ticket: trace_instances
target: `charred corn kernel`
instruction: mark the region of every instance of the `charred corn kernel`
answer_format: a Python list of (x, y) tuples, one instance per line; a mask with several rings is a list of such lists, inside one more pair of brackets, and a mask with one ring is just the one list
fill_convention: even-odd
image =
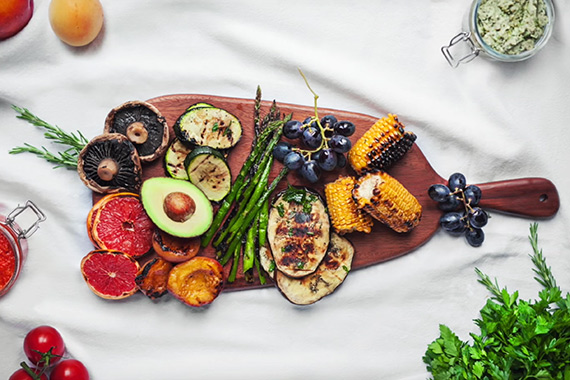
[(402, 157), (411, 147), (416, 139), (416, 135), (411, 132), (406, 132), (403, 125), (398, 119), (397, 115), (389, 114), (388, 116), (380, 119), (354, 144), (348, 155), (348, 160), (355, 171), (360, 174), (376, 170), (385, 170)]
[(375, 173), (370, 173), (358, 179), (353, 191), (353, 195), (359, 209), (364, 210), (369, 213), (372, 217), (382, 222), (397, 232), (406, 232), (412, 229), (419, 223), (422, 212), (422, 207), (416, 198), (397, 180), (384, 172), (377, 172)]
[(352, 193), (356, 183), (356, 179), (352, 177), (344, 177), (340, 176), (336, 181), (325, 185), (325, 195), (330, 216), (333, 227), (338, 234), (344, 234), (356, 231), (370, 233), (373, 222), (371, 216), (361, 210), (359, 210), (353, 198)]

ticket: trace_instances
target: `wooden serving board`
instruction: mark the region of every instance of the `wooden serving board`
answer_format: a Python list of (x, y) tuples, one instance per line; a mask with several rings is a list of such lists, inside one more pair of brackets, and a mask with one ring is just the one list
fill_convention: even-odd
[[(375, 221), (371, 234), (353, 233), (345, 236), (353, 243), (355, 250), (353, 269), (357, 269), (380, 263), (406, 254), (425, 243), (439, 229), (439, 219), (442, 213), (426, 193), (431, 184), (447, 182), (432, 167), (416, 143), (408, 153), (387, 172), (401, 182), (419, 201), (423, 210), (420, 224), (413, 230), (407, 233), (397, 233)], [(541, 178), (525, 178), (482, 184), (477, 184), (482, 190), (482, 199), (480, 205), (484, 208), (526, 217), (545, 218), (554, 216), (559, 207), (559, 200), (556, 188), (549, 180)], [(213, 96), (209, 95), (182, 94), (162, 96), (147, 101), (158, 108), (167, 121), (172, 133), (170, 139), (174, 138), (172, 127), (178, 118), (190, 105), (200, 102), (205, 102), (227, 110), (236, 116), (242, 123), (243, 135), (239, 143), (230, 151), (228, 159), (233, 178), (237, 176), (243, 163), (250, 152), (253, 135), (254, 100)], [(319, 108), (319, 118), (331, 113), (339, 120), (349, 120), (356, 125), (356, 133), (349, 138), (354, 143), (379, 117), (345, 111)], [(324, 184), (333, 181), (340, 175), (355, 175), (351, 168), (347, 168), (324, 174), (318, 184), (311, 185), (302, 180), (296, 173), (289, 173), (287, 181), (283, 181), (277, 191), (289, 184), (309, 187), (323, 194)], [(292, 113), (294, 119), (303, 120), (307, 117), (314, 115), (314, 107), (277, 103), (282, 115)], [(143, 166), (143, 179), (159, 176), (167, 176), (162, 158)], [(256, 288), (261, 286), (256, 276), (252, 283), (246, 281), (240, 270), (235, 282), (226, 284), (225, 290), (235, 290)], [(264, 100), (261, 110), (262, 115), (266, 115), (272, 103)], [(276, 161), (270, 180), (274, 178), (281, 168), (281, 164)], [(208, 247), (201, 254), (212, 257), (215, 253), (213, 247)], [(230, 267), (229, 263), (225, 269), (227, 274)]]

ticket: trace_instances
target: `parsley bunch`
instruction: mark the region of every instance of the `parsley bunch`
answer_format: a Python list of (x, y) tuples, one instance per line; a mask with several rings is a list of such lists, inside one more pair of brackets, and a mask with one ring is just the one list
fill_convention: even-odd
[(429, 345), (423, 360), (435, 380), (446, 379), (551, 379), (570, 380), (570, 292), (563, 296), (538, 246), (538, 224), (531, 224), (529, 238), (533, 251), (531, 258), (534, 265), (535, 280), (544, 287), (538, 294), (538, 299), (533, 301), (523, 301), (518, 298), (518, 292), (509, 293), (506, 288), (500, 289), (497, 283), (475, 268), (479, 278), (478, 282), (485, 286), (493, 295), (480, 312), (480, 317), (474, 321), (480, 329), (480, 334), (471, 333), (472, 343), (462, 341), (446, 325), (440, 325), (440, 336)]

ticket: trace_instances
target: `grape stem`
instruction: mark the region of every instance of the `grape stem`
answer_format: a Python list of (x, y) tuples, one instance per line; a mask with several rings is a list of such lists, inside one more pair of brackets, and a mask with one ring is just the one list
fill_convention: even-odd
[(325, 131), (328, 130), (324, 128), (320, 122), (318, 115), (318, 108), (317, 104), (319, 96), (311, 87), (306, 77), (300, 68), (297, 69), (305, 82), (306, 85), (314, 97), (314, 115), (309, 122), (303, 125), (303, 127), (310, 125), (315, 121), (319, 129), (321, 136), (321, 143), (319, 147), (313, 150), (306, 150), (299, 148), (293, 148), (293, 150), (297, 151), (303, 155), (307, 160), (311, 160), (311, 155), (323, 149), (329, 149), (327, 138), (326, 140)]
[(474, 211), (473, 207), (470, 205), (470, 201), (466, 201), (465, 195), (463, 189), (457, 189), (451, 194), (456, 195), (460, 194), (457, 199), (460, 199), (464, 206), (466, 212), (465, 216), (461, 218), (465, 220), (468, 230), (472, 230), (473, 228), (470, 223), (467, 214)]

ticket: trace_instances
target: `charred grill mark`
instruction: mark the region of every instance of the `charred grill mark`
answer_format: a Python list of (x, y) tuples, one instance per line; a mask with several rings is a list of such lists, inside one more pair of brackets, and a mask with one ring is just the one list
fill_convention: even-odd
[(283, 254), (280, 260), (280, 264), (288, 267), (293, 266), (300, 269), (299, 267), (299, 263), (303, 263), (303, 265), (307, 261), (307, 257), (314, 251), (314, 245), (312, 241), (307, 241), (303, 239), (296, 239), (296, 241), (292, 241), (282, 247), (281, 251)]
[(329, 287), (330, 285), (328, 282), (323, 279), (321, 275), (316, 275), (315, 277), (314, 275), (314, 280), (310, 283), (309, 287), (311, 291), (311, 292), (316, 293), (319, 291), (319, 283), (323, 282), (322, 283), (326, 286), (324, 287)]

